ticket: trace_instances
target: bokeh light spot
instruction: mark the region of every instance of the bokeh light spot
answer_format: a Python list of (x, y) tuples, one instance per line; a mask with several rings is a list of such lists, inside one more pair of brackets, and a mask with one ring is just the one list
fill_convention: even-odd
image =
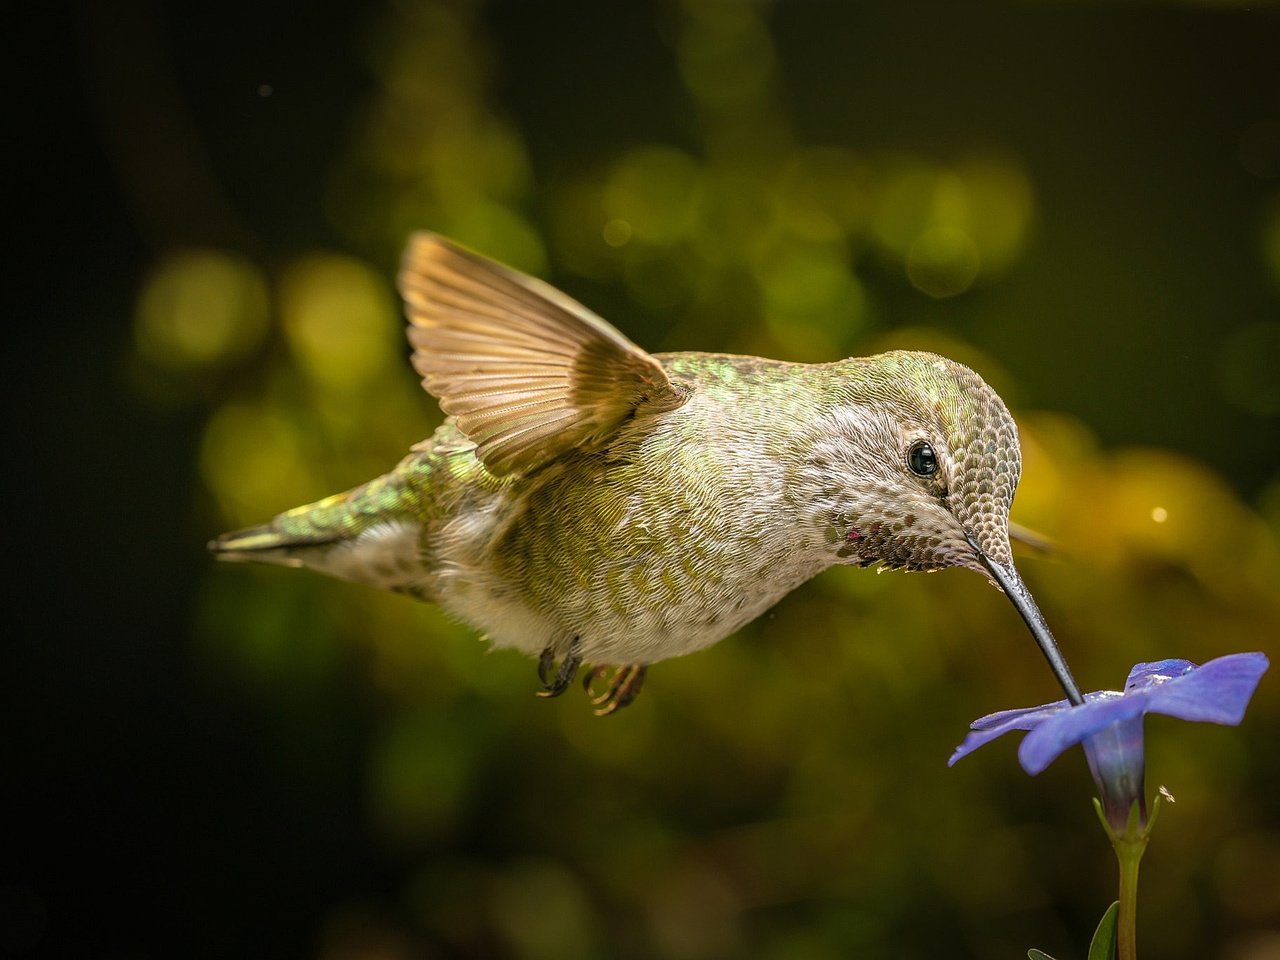
[(835, 251), (818, 249), (803, 250), (792, 247), (770, 261), (760, 273), (768, 305), (789, 313), (826, 313), (846, 291), (851, 275), (847, 265)]
[(206, 250), (182, 252), (166, 259), (149, 278), (137, 301), (134, 327), (135, 343), (141, 357), (157, 365), (177, 370), (227, 363), (247, 355), (259, 344), (267, 327), (269, 300), (266, 282), (258, 269), (247, 258), (224, 252)]
[(348, 257), (316, 253), (300, 259), (288, 268), (281, 282), (279, 295), (281, 318), (287, 338), (302, 370), (310, 379), (327, 389), (347, 390), (367, 384), (400, 363), (400, 342), (394, 301), (385, 281), (366, 265)]
[(687, 20), (678, 47), (680, 70), (686, 86), (697, 100), (714, 109), (726, 109), (756, 101), (767, 91), (773, 76), (775, 60), (772, 38), (756, 10), (749, 4), (686, 4)]
[(518, 955), (536, 960), (591, 955), (594, 937), (591, 906), (580, 884), (561, 866), (548, 862), (524, 862), (516, 865), (494, 884), (492, 895), (493, 914), (502, 933), (518, 950)]
[(1168, 513), (1167, 509), (1161, 506), (1155, 506), (1151, 512), (1151, 518), (1154, 523), (1165, 523), (1168, 518)]
[(946, 227), (935, 227), (918, 236), (908, 249), (905, 264), (907, 277), (916, 289), (932, 297), (940, 299), (957, 295), (969, 289), (979, 272), (980, 262), (978, 252), (970, 236), (965, 231)]
[(783, 220), (789, 230), (807, 239), (818, 241), (831, 240), (843, 232), (854, 232), (863, 228), (869, 215), (869, 194), (866, 183), (868, 176), (867, 165), (850, 151), (836, 148), (817, 148), (798, 152), (790, 158), (781, 171), (777, 187), (777, 199)]
[(206, 429), (201, 450), (201, 469), (206, 483), (218, 501), (223, 514), (234, 522), (246, 523), (257, 520), (286, 506), (294, 493), (307, 488), (308, 475), (296, 426), (290, 419), (270, 407), (235, 403), (224, 406), (215, 413)]
[(888, 158), (875, 183), (871, 234), (890, 259), (904, 261), (908, 279), (922, 292), (942, 299), (966, 291), (981, 275), (995, 276), (1007, 269), (1024, 250), (1034, 210), (1034, 199), (1029, 179), (1018, 162), (1003, 156), (976, 155), (961, 160), (950, 169), (916, 158)]
[(523, 142), (517, 132), (504, 122), (491, 118), (469, 118), (469, 122), (444, 126), (435, 133), (429, 152), (430, 169), (435, 181), (435, 190), (447, 211), (468, 207), (479, 199), (500, 197), (506, 199), (522, 196), (530, 185), (532, 176)]
[(827, 360), (841, 352), (841, 346), (864, 322), (867, 302), (862, 287), (852, 272), (841, 250), (836, 247), (808, 247), (798, 244), (789, 244), (766, 261), (758, 270), (764, 301), (765, 317), (769, 331), (788, 359), (811, 361)]
[(627, 244), (632, 236), (632, 229), (630, 224), (626, 219), (615, 218), (610, 220), (605, 224), (602, 232), (605, 243), (612, 247), (621, 247)]
[(889, 160), (877, 179), (874, 208), (871, 225), (874, 238), (888, 253), (898, 258), (904, 257), (912, 243), (929, 227), (932, 215), (935, 190), (940, 174), (934, 166), (915, 158), (896, 158)]
[(474, 203), (448, 224), (447, 234), (452, 238), (498, 261), (525, 272), (536, 275), (545, 273), (547, 263), (545, 250), (537, 232), (518, 212), (503, 204), (485, 201)]
[(697, 207), (701, 192), (700, 172), (693, 158), (674, 148), (653, 146), (634, 150), (622, 158), (613, 170), (604, 190), (604, 210), (610, 219), (628, 221), (636, 240), (659, 244), (671, 243), (691, 234), (695, 225)]
[(1002, 156), (981, 156), (967, 159), (957, 166), (956, 173), (963, 187), (965, 199), (964, 228), (974, 243), (980, 258), (983, 275), (1003, 272), (1024, 250), (1034, 211), (1034, 198), (1031, 184), (1021, 164), (1010, 158)]

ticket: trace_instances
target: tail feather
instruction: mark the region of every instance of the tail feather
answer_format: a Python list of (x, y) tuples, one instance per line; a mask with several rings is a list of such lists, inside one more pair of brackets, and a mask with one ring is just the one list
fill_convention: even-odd
[(263, 563), (315, 569), (332, 576), (367, 582), (374, 574), (360, 565), (361, 551), (353, 548), (371, 538), (375, 539), (411, 524), (416, 532), (407, 480), (408, 467), (422, 455), (414, 455), (394, 471), (351, 490), (283, 512), (265, 524), (225, 533), (209, 542), (208, 549), (220, 560)]
[(309, 547), (319, 547), (332, 544), (340, 539), (331, 535), (307, 536), (287, 533), (277, 528), (274, 522), (225, 533), (208, 542), (208, 548), (220, 560), (236, 562), (261, 562), (303, 567), (304, 561), (297, 555), (297, 551)]
[(361, 495), (371, 484), (284, 512), (265, 524), (226, 533), (209, 542), (208, 547), (220, 560), (261, 562), (298, 566), (306, 566), (302, 554), (314, 554), (314, 548), (323, 548), (352, 539), (369, 523), (370, 517), (361, 510)]
[[(207, 544), (216, 559), (304, 567), (338, 578), (423, 596), (430, 591), (423, 583), (422, 539), (433, 518), (445, 509), (440, 500), (458, 496), (458, 486), (473, 478), (460, 472), (467, 469), (496, 483), (473, 458), (474, 445), (459, 443), (456, 427), (446, 422), (428, 442), (420, 445), (390, 472), (353, 489), (283, 512), (264, 524), (222, 534)], [(448, 465), (443, 477), (453, 485), (442, 494), (436, 475), (442, 464)], [(466, 456), (465, 463), (453, 458)]]

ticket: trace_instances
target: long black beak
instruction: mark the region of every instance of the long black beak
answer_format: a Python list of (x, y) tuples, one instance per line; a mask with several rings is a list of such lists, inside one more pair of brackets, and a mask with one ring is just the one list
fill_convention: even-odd
[(967, 539), (985, 568), (999, 585), (1021, 615), (1063, 689), (1072, 704), (1079, 705), (1084, 702), (1082, 695), (1041, 612), (1011, 562), (1007, 568), (989, 558), (972, 536), (967, 535)]

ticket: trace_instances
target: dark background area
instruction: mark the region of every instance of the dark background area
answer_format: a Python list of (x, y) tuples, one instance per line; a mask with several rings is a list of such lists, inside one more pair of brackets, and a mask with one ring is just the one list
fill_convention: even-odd
[[(308, 365), (287, 295), (334, 258), (390, 295), (398, 248), (409, 227), (432, 227), (547, 276), (653, 349), (747, 350), (804, 359), (811, 343), (851, 355), (894, 346), (955, 347), (1010, 399), (1029, 446), (1020, 517), (1065, 544), (1062, 557), (1030, 564), (1028, 575), (1086, 687), (1116, 686), (1134, 661), (1274, 648), (1280, 617), (1280, 400), (1280, 12), (1263, 4), (395, 4), (322, 8), (236, 3), (90, 3), (47, 14), (20, 58), (11, 284), (17, 290), (4, 369), (16, 453), (9, 475), (16, 630), (5, 643), (3, 765), (10, 804), (0, 865), (0, 953), (18, 956), (799, 956), (1013, 956), (1031, 945), (1077, 957), (1114, 883), (1078, 756), (1031, 781), (1004, 751), (947, 772), (942, 762), (976, 715), (1053, 698), (1047, 674), (995, 592), (962, 573), (907, 578), (834, 571), (716, 650), (655, 669), (644, 699), (616, 721), (594, 721), (581, 697), (535, 703), (532, 664), (484, 648), (430, 610), (290, 571), (213, 568), (202, 546), (215, 533), (366, 479), (435, 422), (388, 325), (389, 375), (342, 391)], [(1269, 676), (1240, 732), (1152, 722), (1151, 776), (1180, 797), (1153, 840), (1139, 920), (1153, 956), (1266, 960), (1280, 955), (1280, 794), (1274, 748), (1280, 704)], [(214, 251), (268, 291), (265, 327), (245, 349), (191, 361), (146, 351), (145, 294), (185, 250)], [(753, 229), (789, 201), (783, 168), (830, 150), (863, 179), (863, 204), (831, 233)], [(923, 237), (969, 233), (985, 260), (956, 292), (939, 295), (896, 245), (888, 197), (906, 197)], [(246, 451), (266, 435), (226, 424), (280, 424), (306, 467), (229, 494), (214, 436)], [(834, 253), (864, 307), (840, 321), (772, 282), (788, 251), (825, 279)], [(618, 250), (598, 240), (614, 205), (680, 191), (677, 180), (704, 199)], [(1002, 263), (982, 246), (981, 177), (1030, 195)], [(624, 193), (654, 149), (681, 151), (673, 176)], [(791, 327), (762, 322), (775, 305), (797, 310)], [(1159, 532), (1142, 525), (1157, 505), (1172, 516)]]

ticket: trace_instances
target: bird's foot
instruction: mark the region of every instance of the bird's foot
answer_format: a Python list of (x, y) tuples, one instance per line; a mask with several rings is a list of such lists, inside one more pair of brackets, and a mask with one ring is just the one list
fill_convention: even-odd
[(553, 675), (552, 670), (555, 665), (555, 652), (549, 644), (540, 655), (538, 665), (538, 675), (544, 689), (538, 692), (538, 697), (557, 697), (564, 693), (572, 682), (582, 662), (579, 637), (574, 637), (568, 652)]
[(597, 709), (593, 712), (598, 716), (607, 716), (629, 705), (641, 691), (647, 668), (640, 664), (630, 664), (613, 668), (613, 673), (606, 689), (598, 694), (593, 690), (594, 682), (607, 674), (611, 668), (607, 666), (599, 666), (588, 672), (584, 678), (583, 686)]

